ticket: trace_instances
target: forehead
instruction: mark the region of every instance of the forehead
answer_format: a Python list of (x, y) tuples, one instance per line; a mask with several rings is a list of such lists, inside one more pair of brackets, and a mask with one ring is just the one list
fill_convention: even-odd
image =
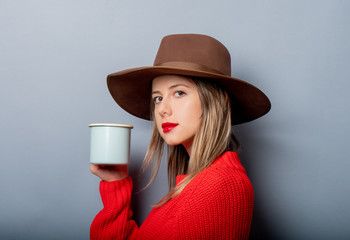
[(152, 90), (155, 90), (159, 88), (168, 88), (172, 86), (180, 84), (180, 85), (183, 84), (189, 87), (196, 87), (196, 86), (193, 80), (189, 77), (182, 76), (176, 75), (162, 75), (164, 76), (159, 76), (153, 79), (152, 84)]

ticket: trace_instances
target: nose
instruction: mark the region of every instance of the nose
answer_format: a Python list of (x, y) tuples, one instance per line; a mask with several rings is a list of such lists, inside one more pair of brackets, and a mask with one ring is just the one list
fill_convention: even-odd
[(157, 105), (158, 114), (162, 117), (170, 116), (172, 113), (171, 104), (169, 99), (167, 98), (163, 98), (161, 102)]

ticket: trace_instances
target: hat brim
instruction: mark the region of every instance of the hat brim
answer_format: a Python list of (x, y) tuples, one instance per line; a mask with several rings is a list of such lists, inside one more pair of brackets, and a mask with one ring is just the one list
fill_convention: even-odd
[(128, 69), (123, 71), (112, 73), (107, 76), (107, 82), (108, 88), (112, 96), (119, 106), (129, 113), (135, 116), (146, 120), (150, 120), (151, 82), (155, 77), (165, 75), (179, 75), (208, 78), (213, 79), (227, 91), (231, 99), (232, 105), (232, 124), (235, 125), (242, 123), (251, 121), (260, 117), (267, 113), (271, 107), (271, 103), (265, 94), (256, 87), (246, 82), (239, 79), (223, 75), (202, 71), (161, 66), (152, 66), (148, 67), (144, 67)]

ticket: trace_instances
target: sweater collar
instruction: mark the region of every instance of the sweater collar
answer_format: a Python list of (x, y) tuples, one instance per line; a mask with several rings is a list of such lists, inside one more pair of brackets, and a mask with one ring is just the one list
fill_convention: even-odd
[[(216, 159), (214, 161), (211, 166), (218, 164), (219, 165), (224, 165), (229, 166), (233, 168), (238, 169), (242, 171), (245, 171), (244, 167), (242, 166), (238, 157), (238, 155), (236, 152), (228, 151), (221, 155)], [(184, 179), (187, 175), (178, 175), (176, 178), (176, 186)]]
[(188, 175), (180, 175), (176, 176), (176, 186), (180, 185), (178, 184)]

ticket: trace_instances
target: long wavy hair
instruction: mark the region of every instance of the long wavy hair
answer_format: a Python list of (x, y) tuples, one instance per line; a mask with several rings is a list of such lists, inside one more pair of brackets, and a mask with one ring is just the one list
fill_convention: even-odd
[[(220, 86), (214, 83), (209, 79), (191, 77), (192, 81), (196, 84), (202, 108), (201, 124), (198, 131), (194, 137), (190, 157), (183, 145), (167, 146), (169, 192), (155, 207), (161, 206), (169, 200), (179, 195), (185, 187), (197, 174), (210, 166), (216, 158), (226, 151), (231, 150), (236, 151), (240, 148), (240, 144), (238, 140), (232, 132), (231, 117), (231, 105), (229, 97), (225, 90)], [(147, 188), (154, 180), (159, 170), (165, 147), (164, 141), (161, 136), (157, 128), (155, 121), (153, 121), (153, 131), (149, 147), (144, 159), (142, 166), (143, 171), (149, 168), (155, 159), (154, 168), (149, 181), (145, 188)], [(176, 187), (176, 176), (186, 174), (186, 177)], [(152, 119), (154, 119), (154, 104), (152, 100), (151, 107)]]

